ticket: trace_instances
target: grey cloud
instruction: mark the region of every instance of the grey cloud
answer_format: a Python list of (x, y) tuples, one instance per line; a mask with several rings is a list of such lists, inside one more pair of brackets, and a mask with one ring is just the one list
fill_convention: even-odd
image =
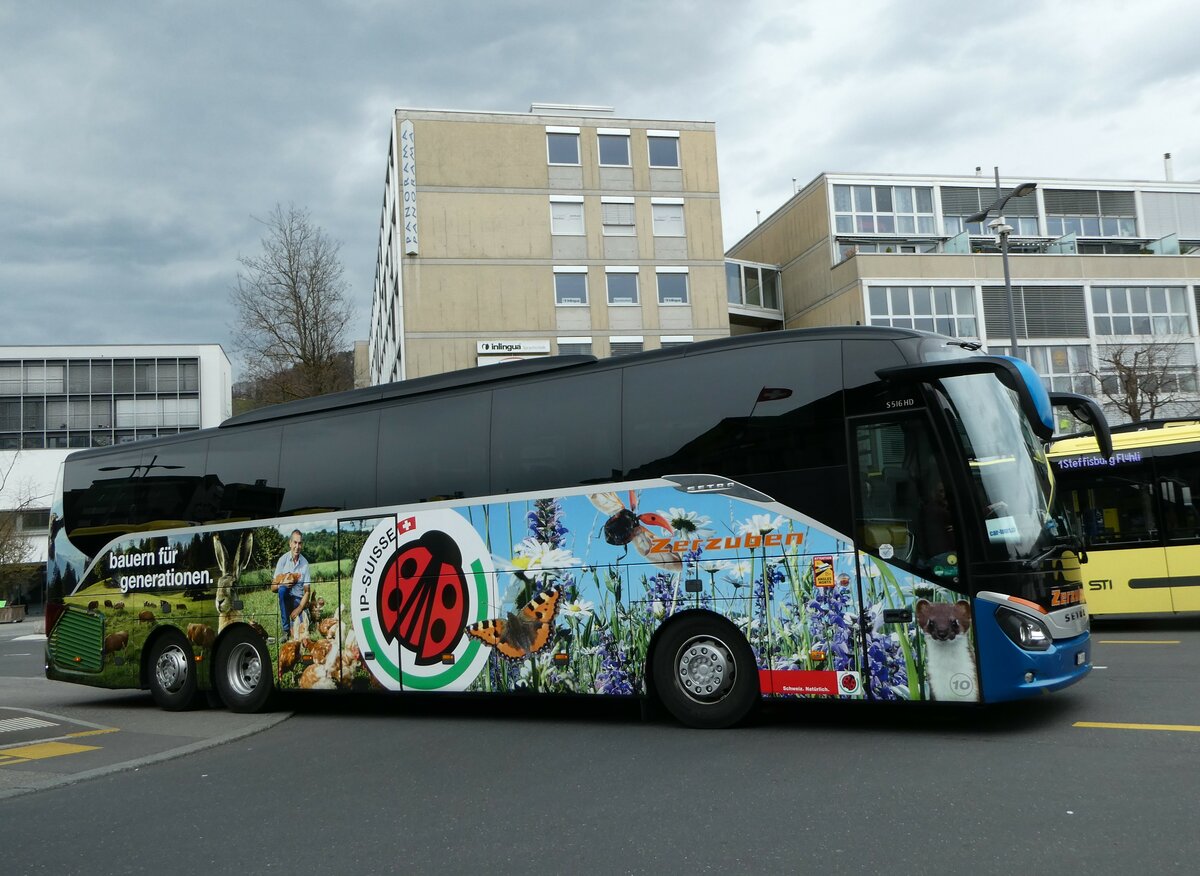
[[(859, 4), (841, 2), (655, 3), (628, 0), (585, 6), (536, 2), (405, 3), (358, 1), (342, 3), (217, 3), (13, 4), (0, 9), (0, 132), (0, 305), (7, 309), (0, 342), (229, 341), (227, 293), (236, 275), (238, 254), (257, 252), (262, 228), (252, 220), (279, 202), (301, 204), (339, 242), (359, 317), (353, 333), (366, 336), (391, 109), (400, 106), (523, 111), (535, 100), (614, 105), (622, 115), (716, 121), (727, 243), (748, 229), (756, 206), (767, 215), (789, 196), (792, 176), (804, 183), (823, 170), (946, 171), (1012, 156), (1038, 174), (1133, 176), (1129, 157), (1197, 142), (1194, 90), (1197, 67), (1189, 42), (1198, 18), (1190, 8), (1148, 0), (1129, 17), (1104, 19), (1119, 7), (1101, 2), (1088, 31), (1063, 35), (1042, 24), (1058, 13), (1051, 2), (1018, 4), (992, 16), (956, 2)], [(1171, 88), (1180, 113), (1153, 132), (1122, 130), (1122, 120)], [(1040, 145), (1029, 132), (1078, 118), (1079, 130)], [(1179, 153), (1179, 175), (1200, 175), (1200, 160)], [(1149, 150), (1147, 136), (1176, 141)], [(988, 63), (1003, 65), (1005, 78), (988, 72)]]

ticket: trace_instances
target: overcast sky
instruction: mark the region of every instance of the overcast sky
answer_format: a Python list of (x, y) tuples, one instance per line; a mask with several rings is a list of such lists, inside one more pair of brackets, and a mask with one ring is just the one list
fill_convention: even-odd
[(1162, 179), (1162, 152), (1174, 152), (1176, 179), (1200, 178), (1200, 5), (1175, 2), (846, 2), (560, 2), (120, 2), (0, 2), (0, 344), (219, 342), (231, 353), (229, 293), (241, 255), (260, 251), (261, 218), (277, 203), (302, 205), (341, 246), (346, 275), (359, 315), (352, 334), (367, 335), (391, 112), (400, 106), (524, 112), (533, 101), (609, 105), (625, 117), (715, 121), (726, 247), (790, 197), (793, 177), (802, 185), (823, 171), (969, 174), (998, 164), (1005, 176)]

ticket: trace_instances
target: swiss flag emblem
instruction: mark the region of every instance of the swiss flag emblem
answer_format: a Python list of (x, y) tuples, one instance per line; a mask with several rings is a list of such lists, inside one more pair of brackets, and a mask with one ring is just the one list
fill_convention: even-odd
[(407, 533), (413, 531), (416, 527), (416, 518), (413, 516), (397, 521), (397, 531), (400, 533)]

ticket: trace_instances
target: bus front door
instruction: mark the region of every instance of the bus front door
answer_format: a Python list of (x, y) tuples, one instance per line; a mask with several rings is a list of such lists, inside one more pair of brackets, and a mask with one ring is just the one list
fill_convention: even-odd
[(979, 694), (970, 606), (960, 568), (960, 526), (952, 480), (947, 475), (925, 410), (902, 412), (849, 419), (848, 424), (855, 457), (855, 537), (858, 549), (868, 555), (860, 565), (859, 587), (863, 616), (866, 686), (874, 698), (977, 701)]

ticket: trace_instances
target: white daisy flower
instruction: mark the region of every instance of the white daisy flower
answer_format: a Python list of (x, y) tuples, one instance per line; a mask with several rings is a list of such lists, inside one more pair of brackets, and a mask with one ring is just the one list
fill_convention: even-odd
[(739, 583), (744, 583), (749, 576), (752, 570), (752, 564), (748, 561), (740, 561), (728, 565), (725, 577), (732, 582)]
[(772, 516), (768, 514), (753, 514), (750, 519), (739, 524), (738, 529), (738, 535), (766, 535), (783, 525), (785, 519), (780, 515)]
[(569, 621), (576, 622), (585, 620), (591, 616), (593, 612), (594, 606), (593, 602), (584, 600), (568, 603), (562, 606), (561, 611), (564, 617)]
[(581, 565), (581, 560), (573, 556), (571, 551), (554, 547), (530, 537), (514, 546), (514, 556), (509, 566), (511, 571), (523, 573), (527, 577), (536, 577), (545, 578), (553, 576), (570, 567)]
[(675, 535), (679, 538), (688, 540), (702, 538), (707, 538), (713, 535), (714, 530), (710, 528), (711, 521), (709, 517), (681, 508), (672, 507), (667, 511), (660, 510), (657, 512), (669, 521)]

